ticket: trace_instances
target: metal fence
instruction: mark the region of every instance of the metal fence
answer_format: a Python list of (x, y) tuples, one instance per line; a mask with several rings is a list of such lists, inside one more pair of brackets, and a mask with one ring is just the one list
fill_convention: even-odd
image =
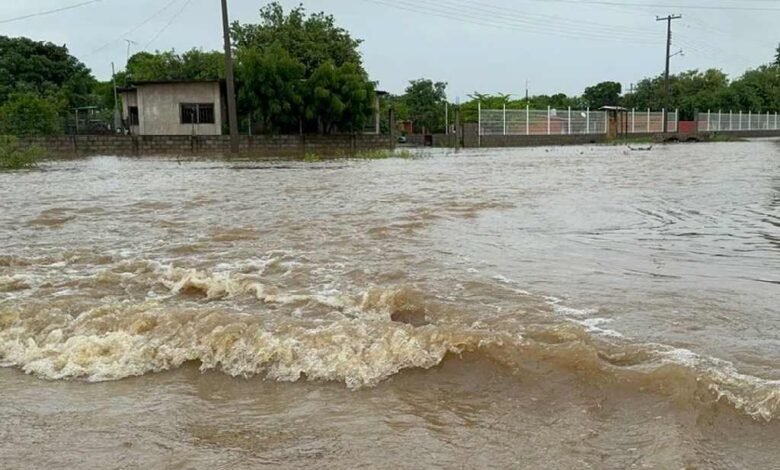
[[(547, 110), (517, 109), (484, 110), (479, 106), (479, 135), (565, 135), (588, 134), (608, 134), (609, 117), (606, 111), (576, 110), (569, 108), (562, 110), (548, 108)], [(621, 122), (619, 126), (619, 133), (656, 133), (663, 132), (663, 121), (664, 111), (660, 112), (626, 110), (620, 114)], [(678, 132), (678, 111), (668, 112), (668, 132)]]
[(654, 112), (649, 109), (643, 110), (632, 109), (627, 111), (626, 123), (623, 131), (630, 134), (657, 133), (662, 133), (664, 128), (663, 121), (665, 112), (667, 115), (667, 132), (678, 132), (679, 128), (679, 111), (674, 111), (666, 112), (665, 110), (660, 112)]
[(547, 110), (517, 109), (483, 110), (479, 109), (479, 123), (480, 135), (561, 135), (584, 134), (607, 134), (607, 112), (586, 110), (559, 110), (551, 108)]
[(751, 131), (774, 130), (780, 130), (780, 122), (778, 119), (778, 112), (755, 113), (751, 112), (736, 112), (730, 111), (726, 113), (720, 111), (716, 112), (708, 111), (705, 113), (699, 113), (697, 122), (698, 130), (702, 132), (730, 131), (737, 132), (741, 131), (746, 132)]

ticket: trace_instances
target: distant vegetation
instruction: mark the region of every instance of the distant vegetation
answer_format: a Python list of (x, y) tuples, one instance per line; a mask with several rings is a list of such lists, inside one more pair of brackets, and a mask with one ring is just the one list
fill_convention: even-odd
[(16, 137), (4, 136), (0, 136), (0, 170), (17, 170), (35, 167), (42, 155), (42, 150), (35, 148), (23, 148)]
[[(361, 132), (370, 122), (374, 111), (376, 86), (364, 69), (359, 49), (361, 42), (337, 24), (335, 17), (324, 13), (310, 13), (300, 6), (287, 11), (276, 1), (261, 8), (256, 23), (233, 22), (232, 29), (238, 87), (238, 106), (243, 130), (251, 123), (256, 133), (314, 133)], [(27, 135), (46, 135), (63, 133), (74, 108), (95, 107), (106, 123), (110, 121), (114, 106), (113, 81), (97, 81), (86, 66), (70, 54), (66, 47), (27, 39), (0, 36), (0, 134)], [(738, 110), (759, 112), (780, 110), (780, 50), (779, 46), (773, 62), (748, 71), (732, 80), (719, 70), (689, 71), (671, 76), (669, 108), (679, 108), (682, 119), (692, 119), (697, 110)], [(485, 109), (524, 109), (527, 105), (533, 109), (598, 108), (605, 105), (620, 105), (631, 108), (660, 110), (667, 101), (663, 92), (663, 80), (660, 74), (641, 81), (627, 94), (617, 82), (607, 81), (585, 88), (581, 97), (561, 94), (531, 96), (527, 99), (514, 99), (514, 95), (473, 93), (459, 108), (461, 119), (467, 122), (477, 121), (478, 103)], [(182, 53), (174, 51), (139, 52), (129, 59), (126, 69), (117, 73), (116, 78), (120, 87), (133, 81), (218, 79), (225, 77), (222, 52), (193, 49)], [(442, 132), (445, 127), (445, 107), (455, 108), (452, 98), (447, 96), (447, 83), (424, 78), (411, 81), (403, 94), (386, 97), (380, 101), (383, 131), (388, 129), (387, 114), (392, 106), (397, 121), (411, 121), (414, 131)]]

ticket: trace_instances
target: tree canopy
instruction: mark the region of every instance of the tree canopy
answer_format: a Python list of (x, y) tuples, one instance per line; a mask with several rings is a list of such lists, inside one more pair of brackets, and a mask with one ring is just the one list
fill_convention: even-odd
[(73, 107), (83, 106), (89, 104), (91, 91), (95, 83), (90, 71), (84, 64), (70, 54), (67, 48), (50, 43), (34, 41), (25, 37), (13, 38), (0, 36), (0, 105), (4, 104), (13, 94), (29, 92), (41, 95), (61, 94), (68, 106)]
[(443, 130), (445, 126), (444, 121), (445, 120), (446, 92), (447, 83), (443, 82), (434, 82), (428, 79), (421, 79), (411, 81), (403, 98), (407, 115), (399, 117), (410, 119), (413, 123), (415, 130), (433, 132), (439, 132)]
[(622, 87), (620, 83), (611, 81), (603, 82), (596, 85), (586, 88), (583, 94), (583, 100), (590, 108), (597, 109), (606, 106), (615, 106), (619, 105), (622, 91)]
[(234, 44), (239, 50), (246, 49), (264, 50), (273, 47), (281, 47), (293, 58), (303, 64), (307, 78), (325, 62), (331, 62), (338, 67), (348, 64), (354, 64), (362, 68), (362, 62), (359, 48), (361, 41), (351, 37), (350, 33), (337, 25), (334, 17), (323, 12), (308, 15), (303, 6), (299, 6), (286, 13), (280, 3), (272, 2), (259, 10), (260, 22), (257, 24), (243, 24), (235, 21), (232, 26), (232, 35)]
[(207, 52), (197, 49), (192, 49), (182, 54), (177, 54), (174, 50), (154, 53), (144, 52), (137, 53), (130, 58), (127, 65), (127, 78), (134, 81), (155, 80), (212, 80), (224, 78), (224, 55), (218, 51)]

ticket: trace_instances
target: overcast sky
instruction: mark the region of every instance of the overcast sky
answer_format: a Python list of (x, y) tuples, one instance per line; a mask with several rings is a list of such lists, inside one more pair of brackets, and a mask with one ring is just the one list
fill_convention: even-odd
[[(453, 100), (473, 92), (523, 94), (528, 79), (531, 94), (580, 94), (586, 86), (605, 80), (619, 81), (625, 86), (662, 71), (665, 51), (666, 23), (656, 21), (656, 15), (683, 14), (683, 19), (674, 22), (674, 52), (682, 48), (685, 55), (672, 58), (672, 72), (690, 69), (720, 68), (732, 76), (771, 60), (780, 38), (780, 0), (369, 0), (304, 0), (307, 10), (332, 13), (340, 24), (364, 42), (362, 52), (367, 70), (382, 89), (401, 93), (409, 80), (422, 77), (449, 82), (448, 94)], [(221, 48), (220, 0), (107, 0), (60, 13), (13, 22), (2, 22), (11, 18), (80, 3), (87, 0), (1, 0), (0, 5), (0, 35), (24, 36), (66, 45), (102, 79), (110, 77), (112, 60), (121, 70), (126, 62), (127, 39), (134, 40), (133, 51), (175, 48), (178, 52), (192, 48), (213, 49)], [(256, 22), (258, 9), (266, 2), (255, 0), (229, 0), (232, 20)], [(294, 0), (280, 2), (288, 8), (301, 2)]]

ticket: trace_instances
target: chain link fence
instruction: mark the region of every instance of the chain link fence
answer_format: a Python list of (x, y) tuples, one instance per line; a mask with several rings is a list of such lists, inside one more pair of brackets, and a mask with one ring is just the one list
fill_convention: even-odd
[(699, 132), (716, 132), (720, 131), (737, 132), (744, 131), (742, 132), (773, 130), (780, 130), (780, 123), (778, 116), (778, 112), (757, 113), (740, 111), (718, 112), (707, 111), (706, 113), (699, 113), (697, 123)]

